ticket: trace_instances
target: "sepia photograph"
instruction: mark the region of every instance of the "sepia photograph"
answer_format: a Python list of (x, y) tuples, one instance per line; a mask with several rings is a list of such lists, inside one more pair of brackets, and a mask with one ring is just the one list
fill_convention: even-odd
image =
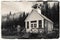
[(1, 24), (1, 33), (2, 39), (58, 39), (59, 37), (59, 2), (57, 1), (23, 1), (25, 2), (21, 1), (12, 1), (14, 2), (10, 1), (11, 2), (7, 1), (2, 1), (1, 4), (1, 16), (2, 14), (1, 22), (2, 26)]

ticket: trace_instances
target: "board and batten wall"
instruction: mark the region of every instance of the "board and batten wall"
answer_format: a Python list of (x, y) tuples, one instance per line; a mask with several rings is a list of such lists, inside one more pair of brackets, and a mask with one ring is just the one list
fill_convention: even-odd
[(45, 20), (43, 21), (45, 21), (44, 25), (45, 29), (45, 31), (49, 33), (50, 32), (53, 30), (53, 23), (49, 21)]

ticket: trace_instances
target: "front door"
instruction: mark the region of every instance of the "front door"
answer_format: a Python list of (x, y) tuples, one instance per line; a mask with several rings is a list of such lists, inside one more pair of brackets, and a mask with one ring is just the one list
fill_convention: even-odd
[(37, 21), (31, 21), (31, 29), (32, 33), (37, 33), (38, 29), (37, 31)]

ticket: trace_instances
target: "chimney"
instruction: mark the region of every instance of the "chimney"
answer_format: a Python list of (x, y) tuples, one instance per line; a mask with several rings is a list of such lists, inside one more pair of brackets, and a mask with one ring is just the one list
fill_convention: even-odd
[(36, 9), (39, 14), (41, 14), (41, 5), (38, 4), (37, 7), (37, 9)]
[(32, 6), (33, 8), (33, 10), (37, 11), (40, 15), (41, 13), (41, 4), (36, 4)]

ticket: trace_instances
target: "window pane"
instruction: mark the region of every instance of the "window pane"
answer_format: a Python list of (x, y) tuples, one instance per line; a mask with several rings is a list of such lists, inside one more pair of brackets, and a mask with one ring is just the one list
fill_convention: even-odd
[(42, 25), (39, 25), (39, 28), (42, 28)]
[(29, 22), (27, 22), (27, 30), (29, 27)]
[(37, 26), (37, 24), (34, 24), (35, 29)]

